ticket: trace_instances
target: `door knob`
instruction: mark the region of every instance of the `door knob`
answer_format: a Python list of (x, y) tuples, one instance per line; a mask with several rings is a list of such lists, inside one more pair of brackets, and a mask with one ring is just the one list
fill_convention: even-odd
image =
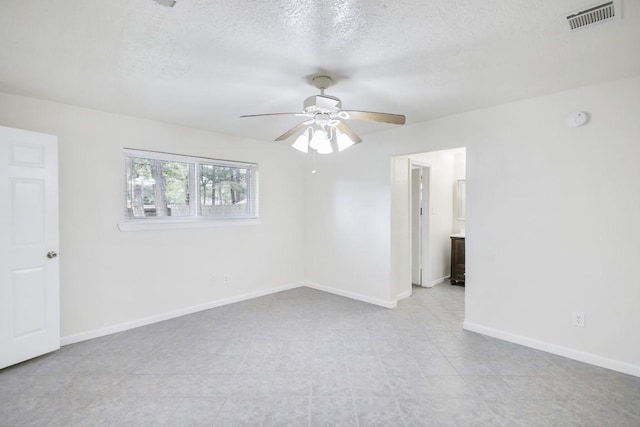
[(47, 254), (47, 258), (52, 259), (57, 257), (59, 255), (54, 251), (49, 251)]

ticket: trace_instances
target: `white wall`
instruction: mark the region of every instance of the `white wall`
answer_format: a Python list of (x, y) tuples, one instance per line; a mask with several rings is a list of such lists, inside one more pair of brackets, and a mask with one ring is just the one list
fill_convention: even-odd
[[(477, 143), (467, 151), (467, 249), (468, 277), (466, 319), (470, 326), (517, 339), (521, 337), (564, 348), (551, 348), (568, 355), (640, 375), (640, 340), (634, 339), (640, 325), (640, 287), (634, 267), (640, 257), (640, 230), (637, 219), (640, 215), (640, 122), (637, 115), (640, 110), (640, 77), (570, 91), (487, 110), (463, 117), (458, 125), (479, 129)], [(583, 109), (591, 114), (592, 120), (587, 126), (572, 129), (566, 126), (567, 113)], [(571, 311), (585, 312), (587, 327), (582, 329), (571, 326)]]
[(390, 237), (389, 230), (391, 193), (389, 189), (390, 157), (384, 147), (374, 144), (368, 147), (364, 142), (336, 155), (317, 155), (315, 168), (319, 171), (309, 177), (307, 189), (307, 281), (321, 285), (326, 289), (386, 306), (395, 305), (395, 291), (390, 288)]
[[(62, 337), (85, 337), (95, 331), (191, 307), (249, 294), (257, 293), (304, 280), (304, 181), (298, 153), (286, 146), (248, 140), (177, 126), (0, 93), (0, 124), (57, 135), (59, 139), (61, 306)], [(143, 149), (259, 163), (261, 224), (210, 228), (128, 232), (120, 232), (117, 227), (123, 212), (124, 168), (123, 147)], [(223, 284), (222, 274), (229, 274), (230, 284)]]
[[(466, 326), (471, 328), (640, 376), (640, 340), (633, 339), (640, 324), (640, 287), (634, 267), (640, 257), (640, 187), (640, 119), (640, 77), (636, 77), (516, 102), (365, 136), (365, 142), (332, 159), (327, 171), (313, 183), (307, 204), (316, 208), (308, 217), (321, 227), (309, 236), (309, 277), (359, 294), (380, 297), (399, 288), (392, 271), (397, 260), (387, 249), (394, 239), (390, 220), (391, 156), (465, 146), (467, 157), (467, 255)], [(591, 122), (582, 128), (567, 128), (566, 116), (577, 109), (591, 113)], [(587, 325), (583, 330), (570, 325), (571, 311), (584, 311)]]

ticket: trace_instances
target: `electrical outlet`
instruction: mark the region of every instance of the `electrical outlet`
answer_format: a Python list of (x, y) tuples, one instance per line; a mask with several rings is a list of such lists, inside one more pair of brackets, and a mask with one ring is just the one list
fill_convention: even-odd
[(226, 273), (223, 277), (223, 282), (224, 284), (228, 284), (229, 282), (229, 275), (227, 274)]
[(574, 326), (584, 328), (585, 326), (585, 317), (584, 313), (580, 312), (573, 312), (572, 315), (572, 323)]

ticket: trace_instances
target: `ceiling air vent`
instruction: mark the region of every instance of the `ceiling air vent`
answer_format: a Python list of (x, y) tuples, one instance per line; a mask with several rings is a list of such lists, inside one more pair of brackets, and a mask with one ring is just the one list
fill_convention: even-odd
[(618, 0), (614, 0), (584, 10), (573, 12), (565, 17), (570, 31), (575, 31), (587, 28), (600, 23), (612, 21), (620, 19), (621, 12), (620, 3)]

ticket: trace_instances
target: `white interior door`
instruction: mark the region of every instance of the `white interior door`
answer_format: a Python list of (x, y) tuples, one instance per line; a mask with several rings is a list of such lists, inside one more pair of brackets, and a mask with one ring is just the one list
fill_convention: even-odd
[(57, 349), (60, 343), (59, 306), (58, 216), (57, 147), (57, 138), (53, 136), (0, 126), (0, 241), (0, 369)]
[(421, 220), (421, 255), (422, 277), (421, 285), (424, 287), (432, 287), (431, 260), (431, 236), (430, 234), (431, 218), (430, 191), (431, 169), (429, 165), (421, 168), (422, 172), (421, 177), (421, 193), (420, 191), (422, 213)]
[(411, 181), (411, 215), (411, 246), (412, 284), (417, 285), (422, 285), (422, 205), (421, 201), (422, 167), (411, 168), (410, 183)]
[(430, 233), (430, 204), (429, 200), (430, 186), (430, 165), (417, 162), (418, 161), (411, 161), (410, 166), (410, 206), (411, 238), (411, 276), (413, 285), (420, 285), (426, 287), (431, 287)]

